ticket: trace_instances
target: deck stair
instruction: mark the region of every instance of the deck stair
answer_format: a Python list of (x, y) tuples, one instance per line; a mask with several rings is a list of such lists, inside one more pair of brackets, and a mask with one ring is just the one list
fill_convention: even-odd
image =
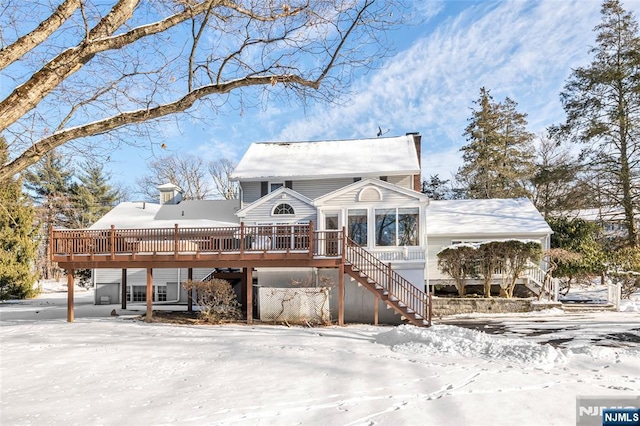
[(430, 301), (428, 294), (416, 287), (393, 270), (391, 266), (381, 261), (368, 251), (347, 238), (345, 249), (345, 272), (363, 286), (376, 295), (405, 320), (414, 325), (421, 327), (431, 326)]

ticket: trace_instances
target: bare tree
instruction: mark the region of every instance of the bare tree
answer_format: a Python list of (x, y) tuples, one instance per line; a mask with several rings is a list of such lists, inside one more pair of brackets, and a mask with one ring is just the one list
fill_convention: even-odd
[(159, 0), (151, 2), (136, 0), (62, 0), (56, 8), (50, 1), (6, 0), (0, 9), (0, 68), (4, 85), (0, 92), (0, 130), (7, 140), (11, 156), (0, 167), (0, 180), (5, 180), (38, 161), (46, 153), (65, 144), (88, 144), (106, 154), (120, 143), (134, 143), (131, 133), (150, 136), (148, 123), (176, 113), (191, 112), (197, 100), (207, 100), (206, 109), (218, 111), (226, 102), (239, 109), (258, 100), (289, 96), (302, 100), (316, 99), (331, 101), (343, 94), (357, 68), (369, 66), (385, 56), (384, 32), (402, 22), (405, 0), (293, 0), (289, 2), (268, 2), (257, 0)]
[(168, 155), (151, 160), (148, 165), (149, 173), (141, 178), (137, 181), (140, 192), (150, 199), (157, 199), (158, 195), (158, 191), (156, 187), (163, 184), (170, 183), (180, 186), (183, 191), (183, 198), (186, 200), (199, 200), (211, 198), (214, 192), (206, 175), (206, 167), (205, 162), (202, 158), (187, 154), (176, 154), (174, 155)]
[(237, 182), (231, 180), (231, 174), (235, 168), (235, 164), (225, 158), (220, 159), (209, 162), (208, 166), (210, 174), (217, 192), (225, 199), (235, 199), (239, 198), (239, 186)]

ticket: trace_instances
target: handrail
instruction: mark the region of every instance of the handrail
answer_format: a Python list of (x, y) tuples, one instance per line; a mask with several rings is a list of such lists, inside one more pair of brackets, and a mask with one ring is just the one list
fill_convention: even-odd
[(429, 308), (428, 295), (423, 291), (416, 287), (403, 277), (396, 272), (388, 265), (381, 261), (371, 253), (346, 236), (346, 242), (345, 253), (347, 262), (352, 265), (381, 287), (388, 293), (388, 297), (393, 301), (401, 302), (409, 309), (418, 314), (424, 319), (429, 321)]
[(315, 231), (312, 223), (304, 224), (270, 225), (245, 225), (225, 227), (197, 228), (191, 227), (153, 228), (117, 229), (113, 226), (109, 229), (55, 229), (50, 232), (50, 252), (52, 257), (61, 255), (73, 258), (77, 256), (107, 255), (113, 260), (118, 255), (138, 255), (162, 253), (166, 254), (201, 253), (217, 253), (295, 252), (302, 253), (307, 252), (311, 256), (340, 257), (342, 250), (342, 231)]

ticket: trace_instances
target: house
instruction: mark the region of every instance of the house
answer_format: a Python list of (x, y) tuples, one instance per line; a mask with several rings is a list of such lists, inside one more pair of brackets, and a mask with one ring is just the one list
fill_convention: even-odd
[(94, 224), (82, 237), (87, 243), (80, 248), (68, 248), (80, 238), (72, 233), (53, 234), (52, 252), (63, 267), (93, 267), (97, 303), (147, 302), (148, 310), (153, 303), (187, 303), (188, 296), (179, 284), (188, 278), (199, 280), (209, 276), (224, 277), (235, 283), (249, 321), (254, 314), (262, 318), (270, 304), (282, 305), (281, 300), (272, 301), (273, 289), (319, 288), (334, 287), (338, 291), (328, 291), (322, 305), (329, 307), (332, 318), (350, 322), (398, 323), (403, 318), (419, 326), (427, 323), (428, 297), (426, 292), (430, 279), (444, 280), (435, 267), (435, 255), (442, 247), (458, 241), (504, 238), (536, 238), (547, 248), (551, 230), (528, 200), (464, 200), (431, 202), (421, 191), (421, 136), (415, 132), (398, 137), (334, 141), (251, 144), (231, 176), (240, 186), (240, 200), (182, 201), (180, 188), (171, 184), (159, 186), (159, 203), (122, 203)]
[[(476, 243), (490, 241), (516, 239), (516, 240), (539, 241), (543, 250), (549, 250), (552, 230), (530, 200), (526, 198), (514, 199), (452, 200), (431, 201), (427, 212), (428, 260), (427, 275), (431, 286), (451, 285), (451, 279), (440, 272), (437, 266), (437, 255), (439, 251), (448, 246), (461, 243)], [(530, 289), (537, 292), (542, 282), (542, 271), (535, 269), (532, 274), (523, 277), (523, 285), (531, 284)], [(468, 285), (480, 284), (481, 281), (470, 279)], [(501, 277), (496, 274), (496, 282)]]

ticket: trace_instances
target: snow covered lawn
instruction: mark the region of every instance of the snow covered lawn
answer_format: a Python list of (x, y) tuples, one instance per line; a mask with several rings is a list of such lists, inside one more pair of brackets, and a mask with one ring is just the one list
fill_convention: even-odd
[[(65, 323), (65, 293), (53, 293), (27, 302), (0, 304), (0, 421), (1, 425), (58, 424), (201, 424), (438, 425), (575, 425), (576, 395), (636, 395), (640, 393), (640, 348), (634, 343), (602, 347), (577, 339), (562, 348), (538, 343), (535, 338), (521, 337), (512, 327), (509, 336), (485, 333), (450, 325), (437, 325), (429, 329), (359, 325), (343, 327), (310, 328), (261, 325), (182, 326), (134, 321), (135, 310), (116, 317), (108, 315), (115, 306), (91, 306), (91, 294), (77, 294), (76, 323)], [(640, 329), (638, 313), (583, 314), (578, 322), (596, 329), (612, 324), (607, 332)], [(514, 319), (527, 332), (545, 322), (542, 314)], [(572, 321), (570, 314), (551, 316), (563, 321)], [(551, 329), (566, 338), (572, 331)], [(576, 327), (573, 338), (585, 332)]]

